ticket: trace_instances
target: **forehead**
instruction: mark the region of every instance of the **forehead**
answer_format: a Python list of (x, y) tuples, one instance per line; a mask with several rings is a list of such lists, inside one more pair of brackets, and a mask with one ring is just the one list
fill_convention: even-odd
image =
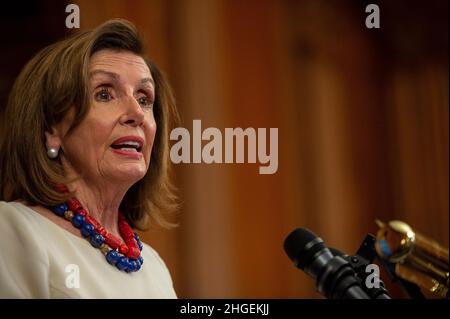
[(102, 70), (116, 73), (122, 76), (128, 76), (145, 78), (152, 77), (148, 66), (142, 57), (131, 52), (125, 51), (116, 51), (108, 49), (104, 49), (93, 54), (90, 60), (89, 71), (92, 73), (97, 70)]

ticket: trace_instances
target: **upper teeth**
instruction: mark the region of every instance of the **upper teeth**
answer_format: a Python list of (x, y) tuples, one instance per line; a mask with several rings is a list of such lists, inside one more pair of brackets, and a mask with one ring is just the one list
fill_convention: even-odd
[(126, 146), (132, 146), (138, 148), (142, 145), (138, 142), (134, 141), (126, 141), (122, 142), (118, 144), (115, 145)]

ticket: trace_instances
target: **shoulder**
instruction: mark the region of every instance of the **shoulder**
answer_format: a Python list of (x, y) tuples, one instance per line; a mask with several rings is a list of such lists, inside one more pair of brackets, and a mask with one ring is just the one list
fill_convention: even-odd
[(47, 284), (49, 261), (47, 251), (43, 246), (39, 230), (36, 223), (39, 221), (27, 207), (19, 203), (13, 202), (6, 202), (0, 201), (0, 288), (0, 298), (31, 298), (37, 296), (48, 296), (48, 282)]
[(20, 252), (23, 255), (33, 256), (47, 264), (47, 253), (43, 242), (46, 237), (46, 231), (44, 225), (43, 218), (26, 206), (17, 202), (8, 202), (0, 201), (0, 255), (7, 256), (18, 255), (12, 251)]
[[(28, 226), (34, 222), (34, 218), (28, 210), (24, 205), (17, 202), (8, 202), (0, 201), (0, 229), (11, 229), (15, 231), (23, 232), (24, 228), (28, 228)], [(4, 232), (0, 231), (0, 236), (4, 235)]]
[(37, 235), (39, 231), (41, 231), (48, 222), (41, 216), (36, 212), (30, 208), (23, 204), (19, 202), (8, 202), (0, 201), (0, 236), (3, 236), (4, 234), (3, 230), (9, 229), (14, 232), (18, 234), (31, 235)]
[(144, 264), (150, 265), (153, 270), (158, 272), (160, 276), (159, 278), (164, 281), (168, 285), (173, 286), (171, 275), (169, 270), (165, 263), (157, 251), (149, 245), (143, 242), (143, 251)]
[(149, 255), (151, 255), (152, 259), (157, 262), (160, 266), (166, 270), (167, 270), (167, 267), (165, 263), (159, 254), (154, 248), (147, 244), (143, 242), (142, 241), (143, 247), (143, 251), (147, 253)]
[(39, 230), (38, 224), (40, 223), (40, 218), (30, 209), (21, 203), (15, 202), (8, 202), (0, 201), (0, 245), (21, 245), (19, 246), (28, 245), (37, 246), (35, 242), (37, 234)]
[(0, 201), (0, 212), (1, 216), (5, 216), (6, 214), (10, 215), (9, 214), (13, 213), (13, 214), (18, 211), (17, 205), (19, 204), (20, 206), (20, 203), (16, 202), (10, 202)]

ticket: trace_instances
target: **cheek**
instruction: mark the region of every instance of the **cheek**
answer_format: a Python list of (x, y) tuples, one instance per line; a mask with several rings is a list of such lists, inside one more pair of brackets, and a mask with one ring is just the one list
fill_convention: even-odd
[(153, 120), (149, 122), (145, 129), (145, 134), (147, 145), (147, 156), (150, 157), (151, 153), (154, 143), (156, 135), (157, 127), (156, 122), (152, 119)]
[[(112, 121), (108, 121), (105, 117), (105, 121), (99, 120), (98, 119), (94, 120), (89, 123), (89, 127), (86, 127), (83, 135), (86, 137), (83, 142), (88, 145), (91, 149), (91, 151), (95, 151), (95, 153), (103, 152), (113, 130), (114, 126)], [(91, 133), (95, 132), (95, 134)]]
[(152, 122), (154, 123), (150, 126), (150, 133), (152, 141), (153, 142), (155, 138), (156, 134), (157, 128), (156, 122)]
[(148, 120), (146, 127), (145, 126), (146, 133), (145, 131), (146, 137), (146, 139), (152, 143), (148, 143), (152, 146), (156, 135), (157, 127), (156, 121), (155, 120), (153, 116)]
[[(72, 154), (78, 157), (85, 157), (86, 160), (93, 161), (103, 153), (105, 148), (106, 142), (111, 134), (112, 128), (110, 121), (104, 121), (107, 119), (91, 118), (87, 118), (83, 123), (78, 126), (68, 140), (66, 145), (70, 150)], [(95, 135), (91, 133), (95, 131)]]

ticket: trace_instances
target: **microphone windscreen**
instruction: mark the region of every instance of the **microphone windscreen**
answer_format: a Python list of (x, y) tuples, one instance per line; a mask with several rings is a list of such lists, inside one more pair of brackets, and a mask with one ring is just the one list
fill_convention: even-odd
[(320, 238), (308, 229), (304, 228), (298, 228), (292, 232), (288, 235), (284, 242), (284, 248), (287, 255), (291, 259), (295, 266), (301, 269), (304, 269), (305, 265), (308, 265), (316, 254), (318, 252), (326, 248), (321, 238)]

